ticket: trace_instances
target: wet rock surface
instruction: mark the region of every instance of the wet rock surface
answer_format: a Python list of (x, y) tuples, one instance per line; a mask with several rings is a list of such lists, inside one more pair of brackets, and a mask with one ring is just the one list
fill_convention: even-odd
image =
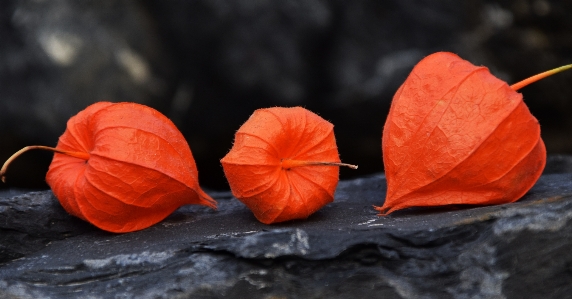
[(572, 173), (561, 165), (570, 165), (572, 157), (560, 156), (549, 160), (549, 167), (534, 187), (519, 201), (505, 205), (474, 207), (415, 208), (396, 212), (386, 217), (378, 217), (371, 205), (382, 205), (385, 192), (385, 180), (383, 174), (340, 182), (333, 202), (306, 220), (268, 226), (258, 223), (248, 210), (227, 192), (209, 192), (220, 203), (218, 212), (196, 206), (185, 206), (162, 222), (146, 230), (125, 234), (112, 234), (101, 231), (66, 214), (49, 190), (0, 198), (0, 298), (208, 298), (213, 297), (244, 298), (245, 294), (253, 298), (452, 298), (569, 298), (572, 290), (572, 224)]

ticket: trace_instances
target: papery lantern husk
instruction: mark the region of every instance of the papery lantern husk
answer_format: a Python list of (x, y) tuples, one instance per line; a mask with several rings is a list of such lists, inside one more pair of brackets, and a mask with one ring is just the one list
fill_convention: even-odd
[(305, 219), (328, 203), (332, 202), (338, 181), (339, 166), (353, 166), (341, 163), (339, 157), (334, 135), (333, 125), (317, 115), (301, 107), (286, 108), (277, 107), (257, 110), (237, 131), (232, 149), (221, 161), (226, 176), (234, 196), (246, 205), (260, 222), (268, 224), (297, 219)]
[(383, 157), (387, 181), (387, 194), (383, 206), (376, 208), (383, 215), (408, 207), (437, 206), (459, 204), (483, 205), (509, 203), (518, 200), (533, 186), (540, 176), (546, 163), (546, 150), (540, 135), (540, 126), (523, 101), (522, 95), (511, 88), (508, 84), (492, 75), (486, 67), (477, 67), (452, 53), (440, 52), (428, 56), (419, 62), (395, 95), (383, 131), (382, 143)]
[(119, 103), (99, 102), (86, 108), (68, 121), (66, 130), (60, 138), (56, 149), (64, 151), (86, 153), (90, 156), (87, 160), (56, 152), (46, 177), (48, 183), (66, 211), (104, 230), (112, 232), (129, 232), (146, 228), (159, 222), (181, 206), (187, 204), (200, 204), (216, 209), (216, 203), (212, 198), (202, 191), (198, 183), (198, 172), (190, 149), (183, 136), (169, 119), (157, 111), (149, 107), (134, 103)]

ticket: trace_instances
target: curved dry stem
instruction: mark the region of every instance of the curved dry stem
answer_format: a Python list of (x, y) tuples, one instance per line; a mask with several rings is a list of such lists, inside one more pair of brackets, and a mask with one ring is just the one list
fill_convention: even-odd
[(9, 165), (14, 160), (22, 154), (27, 151), (37, 149), (50, 151), (63, 154), (81, 159), (88, 160), (90, 156), (88, 153), (80, 152), (74, 152), (66, 151), (55, 148), (45, 146), (37, 145), (32, 146), (27, 146), (18, 151), (8, 158), (0, 170), (0, 176), (1, 180), (5, 183), (5, 175)]
[(293, 160), (286, 159), (281, 161), (281, 166), (285, 169), (289, 169), (294, 167), (309, 166), (341, 166), (348, 167), (352, 169), (356, 169), (359, 167), (356, 165), (348, 164), (344, 163), (332, 162), (310, 161), (307, 161)]
[(570, 65), (566, 65), (538, 74), (511, 85), (511, 88), (516, 91), (530, 84), (547, 77), (552, 75), (572, 68), (572, 64), (568, 64)]

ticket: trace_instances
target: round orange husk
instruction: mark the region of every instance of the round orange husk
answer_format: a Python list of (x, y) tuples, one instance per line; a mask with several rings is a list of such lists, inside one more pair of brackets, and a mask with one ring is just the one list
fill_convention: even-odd
[(322, 165), (318, 161), (340, 163), (333, 130), (333, 125), (317, 115), (301, 107), (285, 108), (258, 109), (237, 131), (232, 149), (221, 161), (226, 176), (234, 196), (246, 205), (260, 222), (267, 224), (306, 218), (333, 200), (334, 194), (338, 182), (339, 166)]
[(56, 148), (64, 151), (88, 153), (87, 160), (56, 152), (45, 178), (66, 211), (104, 230), (112, 232), (130, 232), (146, 228), (159, 222), (183, 204), (202, 204), (216, 209), (216, 202), (199, 188), (196, 165), (189, 147), (182, 135), (171, 121), (159, 112), (149, 107), (134, 103), (119, 103), (99, 102), (88, 107), (74, 116), (68, 121), (66, 130), (60, 138)]

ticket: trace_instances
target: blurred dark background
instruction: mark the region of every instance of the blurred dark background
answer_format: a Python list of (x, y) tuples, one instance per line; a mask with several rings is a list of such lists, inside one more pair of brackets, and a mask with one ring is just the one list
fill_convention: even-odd
[[(341, 169), (341, 179), (382, 171), (381, 132), (392, 96), (417, 61), (434, 51), (452, 51), (475, 64), (488, 66), (493, 74), (512, 83), (546, 70), (572, 62), (572, 1), (542, 0), (481, 1), (325, 0), (208, 0), (78, 1), (74, 0), (28, 1), (0, 1), (0, 163), (25, 145), (41, 144), (55, 146), (68, 118), (94, 102), (102, 100), (139, 102), (156, 108), (171, 118), (187, 138), (197, 163), (202, 186), (211, 189), (228, 189), (219, 161), (231, 147), (235, 132), (255, 109), (273, 106), (305, 106), (333, 123), (341, 158), (346, 163), (359, 164), (359, 171)], [(521, 89), (527, 104), (542, 126), (542, 132), (549, 154), (572, 154), (572, 70)], [(38, 151), (25, 154), (11, 165), (4, 187), (47, 189), (44, 178), (53, 154)]]

